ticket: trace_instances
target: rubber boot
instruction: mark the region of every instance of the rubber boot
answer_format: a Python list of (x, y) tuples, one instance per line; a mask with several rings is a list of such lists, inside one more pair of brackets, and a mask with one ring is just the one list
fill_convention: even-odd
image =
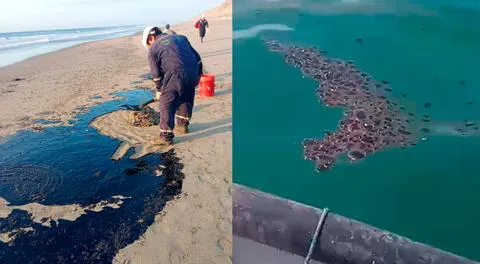
[(156, 146), (169, 146), (173, 145), (173, 140), (168, 138), (162, 137), (164, 136), (160, 136), (151, 141), (152, 144)]
[(177, 124), (174, 129), (174, 133), (177, 134), (185, 134), (189, 133), (188, 126), (189, 125), (181, 124)]

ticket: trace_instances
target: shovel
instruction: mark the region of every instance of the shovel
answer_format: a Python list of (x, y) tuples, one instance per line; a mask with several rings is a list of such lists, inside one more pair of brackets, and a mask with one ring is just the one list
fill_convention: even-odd
[(127, 110), (139, 111), (143, 109), (146, 106), (151, 103), (155, 101), (154, 97), (153, 99), (150, 100), (140, 105), (130, 105), (124, 104), (126, 105), (122, 105), (119, 107), (125, 108)]

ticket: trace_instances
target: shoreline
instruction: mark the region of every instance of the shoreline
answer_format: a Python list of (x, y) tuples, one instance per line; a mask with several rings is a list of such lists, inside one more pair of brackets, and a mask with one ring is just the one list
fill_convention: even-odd
[(0, 71), (10, 66), (13, 66), (20, 63), (36, 58), (40, 56), (46, 55), (57, 52), (65, 50), (79, 46), (91, 43), (98, 42), (106, 41), (110, 40), (115, 39), (127, 38), (135, 36), (140, 33), (140, 31), (132, 34), (128, 36), (114, 37), (104, 39), (88, 41), (82, 43), (74, 44), (71, 46), (66, 47), (47, 52), (32, 56), (16, 62), (2, 66), (0, 66)]
[[(130, 38), (132, 37), (141, 36), (142, 32), (141, 30), (127, 36), (115, 37), (97, 40), (88, 41), (63, 48), (48, 52), (32, 56), (16, 62), (2, 66), (0, 66), (0, 71), (6, 68), (35, 58), (53, 53), (61, 51), (66, 50), (91, 43), (100, 42), (116, 39)], [(210, 21), (220, 21), (233, 19), (231, 17), (225, 16), (223, 17), (215, 17), (208, 20)], [(187, 24), (191, 20), (185, 20), (185, 21), (177, 23), (171, 25), (172, 29), (178, 26)], [(103, 27), (97, 27), (77, 28), (80, 29), (106, 28), (112, 27), (116, 27), (117, 26), (107, 26)], [(7, 33), (24, 33), (37, 32), (35, 31), (27, 31), (23, 32), (4, 32)], [(72, 30), (70, 29), (54, 29), (57, 30)], [(124, 25), (127, 26), (137, 26), (135, 25)], [(192, 22), (197, 19), (191, 19)], [(163, 30), (163, 23), (161, 27)], [(123, 26), (118, 26), (119, 28)], [(72, 29), (77, 29), (76, 27)]]

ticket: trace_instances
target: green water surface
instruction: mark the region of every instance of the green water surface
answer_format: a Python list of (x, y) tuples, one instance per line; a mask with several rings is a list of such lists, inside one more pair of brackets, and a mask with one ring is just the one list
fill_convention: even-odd
[[(280, 54), (268, 51), (261, 39), (266, 38), (279, 39), (282, 43), (300, 46), (314, 46), (327, 51), (329, 56), (354, 61), (358, 67), (378, 80), (389, 80), (393, 91), (388, 98), (406, 107), (407, 111), (420, 115), (428, 112), (432, 118), (432, 124), (461, 125), (464, 120), (480, 121), (480, 1), (416, 1), (397, 9), (380, 5), (374, 13), (358, 8), (353, 12), (342, 11), (328, 12), (328, 6), (334, 1), (296, 1), (300, 6), (283, 7), (280, 0), (277, 7), (252, 4), (250, 9), (241, 6), (244, 1), (234, 2), (234, 32), (265, 24), (281, 24), (293, 28), (293, 31), (262, 31), (252, 38), (234, 38), (234, 76), (233, 177), (235, 182), (317, 207), (329, 207), (332, 211), (475, 260), (480, 260), (480, 134), (462, 137), (448, 134), (432, 134), (415, 146), (407, 149), (388, 149), (370, 156), (360, 163), (339, 162), (328, 172), (315, 172), (313, 162), (303, 159), (301, 140), (308, 138), (321, 138), (325, 130), (335, 130), (343, 115), (342, 109), (324, 107), (315, 95), (316, 82), (302, 76), (299, 70), (287, 65)], [(425, 101), (432, 104), (431, 109), (423, 109)], [(356, 43), (356, 38), (363, 38), (363, 43)], [(366, 1), (355, 1), (360, 4)]]

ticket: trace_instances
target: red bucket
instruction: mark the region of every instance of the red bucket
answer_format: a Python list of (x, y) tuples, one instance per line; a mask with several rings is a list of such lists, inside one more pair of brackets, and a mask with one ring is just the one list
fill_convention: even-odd
[(211, 74), (203, 74), (200, 79), (199, 84), (199, 95), (202, 97), (209, 97), (214, 96), (215, 82), (215, 75)]

